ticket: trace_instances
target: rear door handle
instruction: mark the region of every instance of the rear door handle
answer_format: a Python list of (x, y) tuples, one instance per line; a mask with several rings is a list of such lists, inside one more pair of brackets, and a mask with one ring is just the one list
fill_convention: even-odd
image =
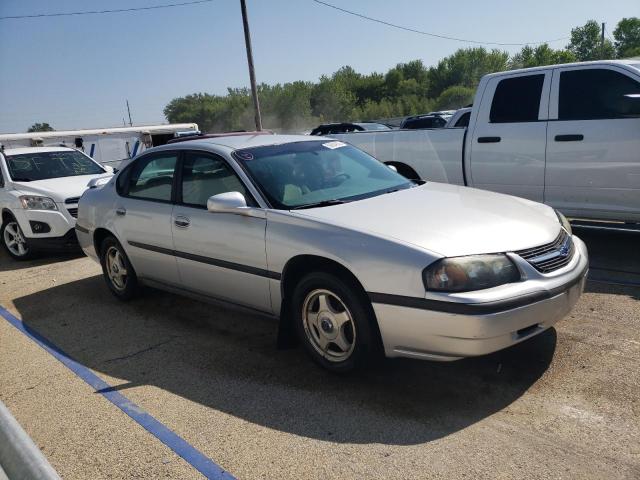
[(122, 207), (115, 209), (115, 213), (120, 216), (122, 216), (126, 215), (126, 209)]
[(180, 228), (186, 228), (190, 226), (190, 220), (188, 217), (184, 216), (176, 216), (174, 219), (174, 225)]
[(584, 135), (580, 134), (569, 134), (565, 135), (556, 135), (554, 139), (558, 142), (582, 141), (584, 139)]
[(478, 137), (477, 142), (480, 143), (497, 143), (501, 141), (501, 137)]

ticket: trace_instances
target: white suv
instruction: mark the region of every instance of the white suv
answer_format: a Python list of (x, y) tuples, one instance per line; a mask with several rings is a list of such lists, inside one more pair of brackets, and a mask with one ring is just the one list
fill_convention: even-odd
[(64, 250), (78, 248), (74, 229), (78, 200), (93, 179), (112, 176), (113, 172), (111, 168), (102, 166), (80, 151), (65, 147), (35, 147), (0, 150), (0, 209), (2, 216), (2, 225), (0, 229), (0, 240), (11, 257), (20, 260), (30, 258), (35, 251)]

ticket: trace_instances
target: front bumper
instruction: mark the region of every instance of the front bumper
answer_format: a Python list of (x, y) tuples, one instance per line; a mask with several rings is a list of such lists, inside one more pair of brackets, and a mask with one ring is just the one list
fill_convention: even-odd
[[(50, 211), (38, 210), (14, 209), (12, 213), (16, 219), (25, 237), (30, 244), (36, 242), (37, 244), (41, 240), (53, 239), (67, 235), (69, 231), (74, 229), (75, 223), (75, 219), (66, 208), (59, 205), (59, 210)], [(40, 222), (49, 228), (46, 232), (40, 233), (33, 230), (31, 222)]]
[(492, 302), (472, 305), (451, 303), (449, 311), (435, 311), (429, 309), (429, 302), (402, 305), (401, 302), (376, 302), (385, 298), (371, 297), (387, 357), (406, 357), (445, 361), (455, 360), (465, 357), (483, 355), (503, 349), (537, 335), (552, 326), (567, 315), (579, 299), (583, 291), (588, 271), (588, 256), (583, 243), (576, 239), (579, 250), (578, 258), (563, 276), (563, 283), (548, 290), (542, 290), (500, 302)]
[(74, 229), (69, 229), (65, 235), (57, 237), (47, 237), (43, 238), (33, 237), (27, 239), (29, 246), (35, 250), (40, 251), (80, 251), (80, 247)]

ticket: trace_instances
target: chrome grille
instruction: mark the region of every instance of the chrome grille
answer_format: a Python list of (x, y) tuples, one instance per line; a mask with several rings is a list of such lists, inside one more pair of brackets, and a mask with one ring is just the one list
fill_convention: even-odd
[(79, 201), (80, 197), (73, 197), (65, 199), (65, 204), (77, 204)]
[(567, 265), (571, 260), (575, 251), (575, 247), (571, 238), (563, 228), (557, 238), (552, 242), (547, 244), (514, 252), (529, 262), (535, 268), (542, 273), (549, 273), (559, 269)]
[(67, 209), (69, 213), (72, 217), (77, 218), (78, 213), (78, 209), (77, 207), (75, 208), (67, 208)]

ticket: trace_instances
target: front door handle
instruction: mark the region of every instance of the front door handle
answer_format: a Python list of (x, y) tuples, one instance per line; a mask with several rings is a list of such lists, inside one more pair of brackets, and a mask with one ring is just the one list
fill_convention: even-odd
[(123, 216), (126, 215), (126, 209), (122, 207), (115, 209), (115, 213), (119, 216)]
[(177, 227), (182, 228), (186, 228), (190, 226), (190, 220), (188, 217), (184, 216), (176, 216), (174, 219), (174, 225)]
[(501, 141), (501, 137), (478, 137), (477, 141), (479, 142), (477, 143), (497, 143)]
[(584, 139), (584, 135), (580, 134), (569, 134), (565, 135), (556, 135), (554, 139), (558, 142), (582, 141)]

